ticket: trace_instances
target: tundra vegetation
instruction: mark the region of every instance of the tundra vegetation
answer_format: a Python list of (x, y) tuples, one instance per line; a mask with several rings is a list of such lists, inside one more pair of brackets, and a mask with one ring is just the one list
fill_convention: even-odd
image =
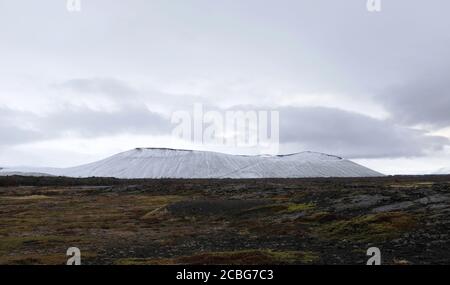
[(55, 177), (14, 177), (0, 177), (0, 264), (65, 264), (67, 247), (79, 247), (83, 264), (149, 265), (154, 264), (366, 264), (366, 249), (374, 246), (381, 249), (383, 264), (450, 264), (450, 176), (395, 177), (340, 179), (269, 179), (229, 180), (123, 180), (103, 178), (78, 179)]

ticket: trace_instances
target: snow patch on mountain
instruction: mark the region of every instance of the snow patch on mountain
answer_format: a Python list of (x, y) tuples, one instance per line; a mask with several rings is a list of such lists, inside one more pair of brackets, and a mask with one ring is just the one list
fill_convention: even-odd
[(96, 162), (71, 168), (34, 168), (4, 169), (1, 172), (44, 173), (57, 176), (80, 177), (105, 177), (128, 178), (292, 178), (315, 177), (361, 177), (382, 176), (382, 174), (340, 157), (314, 152), (303, 152), (285, 155), (261, 155), (257, 156), (235, 155), (213, 152), (176, 149), (154, 148), (137, 148), (132, 150), (120, 153)]

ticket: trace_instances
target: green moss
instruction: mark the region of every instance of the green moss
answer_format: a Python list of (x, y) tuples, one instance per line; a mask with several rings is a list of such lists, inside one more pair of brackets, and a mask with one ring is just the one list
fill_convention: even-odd
[[(0, 256), (0, 265), (65, 265), (68, 258), (65, 254), (65, 251), (60, 253), (46, 253), (22, 254), (11, 256)], [(94, 253), (83, 251), (81, 257), (82, 265), (85, 260), (96, 257), (96, 254)]]
[(311, 263), (318, 259), (317, 255), (311, 252), (289, 251), (275, 251), (268, 249), (262, 249), (258, 250), (246, 250), (223, 252), (213, 252), (205, 253), (188, 257), (182, 257), (177, 260), (183, 264), (227, 264), (236, 265), (245, 264), (243, 265), (252, 264), (300, 264)]
[(121, 258), (123, 259), (119, 259), (114, 262), (115, 265), (166, 265), (170, 265), (175, 264), (173, 259), (155, 258), (157, 259), (151, 258)]
[(408, 182), (404, 182), (406, 183), (400, 183), (387, 185), (392, 188), (403, 188), (408, 189), (425, 188), (430, 188), (436, 183), (432, 182), (412, 182), (414, 183)]
[(240, 212), (240, 215), (257, 214), (275, 214), (281, 211), (286, 210), (286, 205), (284, 204), (268, 204), (270, 205), (265, 205), (249, 208), (251, 209), (247, 209)]
[(319, 259), (318, 255), (312, 252), (294, 251), (275, 251), (268, 249), (263, 249), (259, 250), (246, 250), (223, 252), (207, 252), (190, 256), (185, 256), (169, 259), (165, 258), (161, 259), (137, 258), (118, 259), (114, 264), (123, 265), (151, 265), (174, 264), (216, 264), (239, 265), (266, 264), (307, 264), (315, 262)]
[(306, 217), (305, 216), (305, 220), (313, 222), (316, 221), (322, 221), (324, 220), (333, 218), (334, 216), (328, 212), (324, 211), (318, 211), (320, 212), (315, 212), (311, 214)]
[(286, 210), (282, 211), (288, 213), (290, 213), (301, 212), (313, 209), (315, 206), (315, 204), (311, 203), (299, 203), (301, 204), (294, 203), (290, 203), (292, 204), (288, 204)]
[(10, 196), (4, 197), (0, 197), (3, 199), (12, 200), (23, 201), (34, 200), (38, 200), (51, 199), (51, 197), (44, 195), (31, 195), (27, 196), (14, 196), (8, 197)]
[(156, 195), (147, 195), (143, 196), (133, 196), (136, 202), (137, 202), (142, 205), (151, 206), (165, 206), (165, 205), (173, 203), (178, 202), (184, 199), (182, 196), (172, 195), (166, 195), (162, 196)]
[(340, 220), (331, 222), (320, 226), (316, 229), (316, 233), (321, 237), (328, 239), (342, 239), (365, 242), (372, 241), (384, 240), (396, 237), (402, 233), (415, 227), (417, 223), (416, 218), (409, 213), (399, 212), (392, 212), (388, 213), (384, 213), (359, 216), (346, 220)]
[(0, 241), (0, 252), (13, 250), (21, 246), (25, 240), (24, 238), (16, 237), (9, 237), (7, 238), (1, 238)]
[(304, 252), (294, 251), (275, 251), (269, 250), (265, 252), (274, 259), (274, 261), (282, 263), (294, 264), (299, 262), (302, 263), (311, 263), (317, 261), (320, 257), (315, 253), (308, 251)]
[(48, 236), (42, 236), (24, 237), (18, 236), (20, 237), (0, 237), (0, 252), (6, 252), (21, 248), (30, 245), (40, 245), (44, 246), (50, 244), (54, 244), (70, 242), (74, 241), (75, 239), (70, 237)]

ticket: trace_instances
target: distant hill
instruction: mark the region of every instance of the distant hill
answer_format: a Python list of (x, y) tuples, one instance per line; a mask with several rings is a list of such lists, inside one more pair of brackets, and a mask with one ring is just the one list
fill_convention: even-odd
[(257, 156), (233, 155), (214, 152), (157, 148), (138, 148), (120, 153), (96, 162), (71, 168), (10, 168), (0, 170), (0, 173), (11, 173), (15, 172), (48, 175), (75, 177), (104, 177), (127, 178), (293, 178), (316, 177), (367, 177), (382, 176), (382, 174), (345, 159), (331, 155), (313, 152), (303, 152), (286, 155), (271, 155)]

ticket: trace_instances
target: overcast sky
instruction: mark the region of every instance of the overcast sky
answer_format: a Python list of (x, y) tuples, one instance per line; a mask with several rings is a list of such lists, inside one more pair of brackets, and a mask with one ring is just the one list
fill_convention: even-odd
[(157, 0), (81, 0), (81, 12), (67, 12), (65, 0), (0, 0), (0, 166), (71, 166), (89, 162), (136, 147), (174, 147), (203, 149), (199, 146), (171, 139), (170, 114), (177, 110), (191, 110), (194, 103), (224, 110), (241, 106), (246, 108), (280, 110), (281, 153), (307, 150), (324, 152), (349, 158), (384, 173), (429, 173), (450, 165), (450, 2), (446, 0), (382, 0), (382, 12), (368, 13), (365, 0), (332, 1), (328, 0)]

